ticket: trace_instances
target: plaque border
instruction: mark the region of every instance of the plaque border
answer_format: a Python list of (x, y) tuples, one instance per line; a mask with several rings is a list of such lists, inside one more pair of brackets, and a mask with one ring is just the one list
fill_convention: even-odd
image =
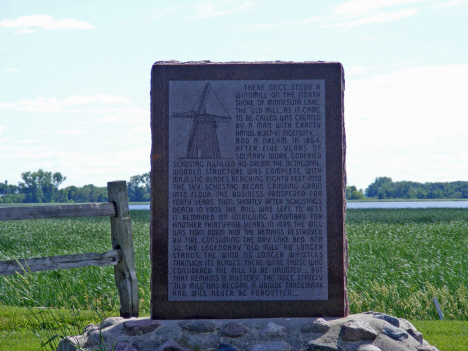
[[(309, 317), (346, 317), (349, 313), (347, 290), (347, 240), (344, 226), (346, 209), (345, 189), (346, 185), (345, 154), (346, 148), (344, 122), (344, 71), (340, 62), (312, 62), (294, 63), (290, 62), (228, 63), (162, 61), (153, 65), (151, 75), (151, 124), (152, 138), (151, 161), (151, 213), (150, 236), (151, 280), (151, 318), (156, 319), (187, 319), (210, 318), (229, 319), (250, 318)], [(292, 80), (295, 79), (325, 79), (326, 157), (327, 218), (328, 290), (328, 300), (271, 301), (168, 301), (168, 224), (169, 142), (169, 81), (204, 80)]]

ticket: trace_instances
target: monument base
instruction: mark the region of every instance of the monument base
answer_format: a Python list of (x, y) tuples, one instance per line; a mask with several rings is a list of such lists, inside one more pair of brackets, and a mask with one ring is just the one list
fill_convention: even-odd
[(169, 320), (159, 321), (148, 318), (137, 318), (125, 319), (113, 317), (107, 319), (99, 325), (90, 325), (86, 327), (83, 335), (67, 338), (60, 343), (58, 351), (78, 350), (78, 346), (93, 350), (101, 350), (130, 351), (187, 351), (191, 350), (248, 351), (284, 351), (297, 350), (306, 351), (323, 350), (376, 351), (399, 350), (438, 351), (423, 339), (423, 335), (408, 321), (380, 313), (368, 312), (351, 315), (345, 318), (293, 318), (217, 320)]

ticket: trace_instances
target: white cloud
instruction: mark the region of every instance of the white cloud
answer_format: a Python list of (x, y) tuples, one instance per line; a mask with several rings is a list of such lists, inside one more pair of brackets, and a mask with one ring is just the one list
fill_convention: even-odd
[(418, 9), (406, 9), (390, 12), (381, 12), (365, 17), (345, 22), (339, 23), (333, 26), (354, 28), (363, 25), (381, 23), (390, 22), (399, 20), (413, 16), (418, 13)]
[(348, 156), (347, 160), (351, 184), (356, 184), (360, 187), (366, 187), (376, 176), (391, 176), (398, 180), (437, 181), (462, 179), (468, 170), (468, 119), (465, 114), (468, 109), (465, 83), (468, 79), (468, 64), (464, 65), (452, 65), (430, 66), (400, 69), (384, 74), (375, 75), (369, 78), (346, 81), (345, 102), (345, 112)]
[(0, 127), (0, 134), (5, 130), (7, 130), (9, 128), (1, 126)]
[(0, 101), (0, 110), (12, 110), (34, 112), (61, 112), (78, 113), (82, 111), (79, 109), (75, 109), (65, 108), (65, 106), (70, 106), (96, 103), (113, 104), (126, 104), (131, 103), (130, 99), (120, 96), (108, 94), (98, 94), (96, 95), (78, 95), (65, 98), (60, 100), (54, 97), (52, 98), (47, 98), (42, 96), (34, 99), (22, 99), (12, 103), (4, 103)]
[(232, 2), (230, 1), (226, 2), (202, 1), (196, 4), (196, 13), (195, 17), (200, 18), (214, 17), (227, 14), (244, 10), (250, 7), (254, 3), (250, 1), (244, 2), (236, 7), (232, 7)]
[(427, 0), (377, 0), (354, 0), (345, 2), (335, 7), (333, 11), (334, 14), (343, 16), (348, 17), (357, 17), (366, 15), (374, 11), (378, 10), (382, 8), (400, 5), (406, 5), (415, 3), (419, 3), (429, 1)]
[(42, 130), (36, 131), (33, 133), (37, 135), (43, 134), (47, 134), (51, 132), (45, 129), (40, 129)]
[(98, 102), (110, 104), (118, 104), (122, 103), (126, 104), (131, 103), (131, 100), (125, 97), (108, 94), (101, 93), (96, 95), (79, 95), (73, 96), (60, 100), (60, 104), (64, 106), (71, 105), (86, 104)]
[(445, 0), (446, 1), (439, 1), (434, 4), (434, 7), (440, 8), (449, 7), (468, 6), (468, 0), (453, 0), (449, 1)]
[[(105, 186), (107, 182), (119, 179), (129, 180), (131, 176), (147, 172), (150, 167), (150, 138), (145, 142), (130, 148), (128, 143), (111, 143), (111, 147), (103, 147), (101, 140), (96, 140), (92, 147), (85, 147), (79, 150), (52, 149), (45, 140), (41, 146), (13, 144), (0, 144), (0, 156), (1, 176), (8, 180), (11, 184), (21, 181), (20, 174), (25, 171), (41, 169), (59, 171), (68, 178), (66, 185), (82, 186), (91, 183), (98, 186)], [(136, 135), (133, 139), (142, 140), (141, 135)]]
[(363, 73), (364, 72), (366, 72), (372, 69), (372, 68), (367, 67), (363, 66), (353, 66), (355, 67), (351, 67), (349, 70), (345, 70), (346, 76)]
[(0, 143), (6, 143), (10, 141), (10, 139), (8, 138), (3, 138), (5, 139), (0, 139)]
[(9, 68), (4, 71), (6, 72), (20, 72), (20, 70), (16, 68)]
[(306, 26), (317, 21), (321, 18), (317, 16), (317, 17), (310, 18), (301, 20), (287, 21), (282, 22), (260, 23), (241, 27), (234, 29), (237, 31), (248, 31), (269, 30), (275, 28), (296, 27), (300, 27), (309, 28)]
[(107, 115), (103, 117), (97, 118), (96, 117), (96, 121), (108, 123), (149, 123), (150, 119), (150, 111), (139, 107), (131, 107), (129, 108), (109, 108), (91, 109), (87, 109), (86, 112), (96, 114)]
[(333, 9), (332, 14), (337, 22), (326, 27), (345, 27), (352, 28), (364, 25), (391, 22), (400, 20), (411, 17), (417, 14), (421, 8), (422, 3), (432, 2), (433, 0), (355, 0), (342, 3)]
[(69, 135), (78, 135), (84, 133), (84, 131), (82, 130), (76, 130), (66, 129), (64, 130), (60, 130), (56, 131), (56, 134)]
[(27, 144), (29, 144), (38, 143), (42, 141), (38, 139), (21, 139), (23, 140), (18, 140), (18, 143)]
[(77, 20), (73, 19), (65, 18), (59, 20), (55, 20), (52, 16), (44, 15), (34, 15), (32, 16), (27, 16), (19, 17), (13, 20), (7, 19), (0, 21), (0, 27), (9, 28), (21, 28), (20, 33), (30, 33), (40, 29), (47, 30), (54, 30), (59, 29), (59, 30), (82, 29), (92, 29), (93, 27), (91, 23)]
[[(468, 101), (465, 97), (466, 92), (465, 83), (468, 78), (468, 64), (464, 65), (430, 66), (393, 70), (391, 73), (375, 75), (369, 78), (357, 80), (347, 80), (345, 93), (347, 119), (351, 124), (351, 132), (367, 137), (356, 143), (365, 147), (372, 145), (382, 147), (405, 145), (427, 140), (428, 136), (453, 135), (461, 132), (468, 133), (468, 119), (465, 111), (468, 111)], [(357, 126), (355, 120), (367, 121)]]

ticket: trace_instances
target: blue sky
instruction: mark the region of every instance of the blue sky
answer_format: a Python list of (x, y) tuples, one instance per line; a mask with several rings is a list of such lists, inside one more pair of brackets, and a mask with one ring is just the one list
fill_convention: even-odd
[(231, 0), (205, 1), (42, 1), (0, 0), (0, 181), (19, 182), (21, 172), (40, 169), (61, 173), (68, 177), (63, 186), (93, 184), (103, 186), (108, 181), (122, 179), (150, 171), (150, 73), (153, 62), (163, 60), (260, 61), (264, 60), (307, 61), (339, 61), (344, 65), (346, 78), (345, 109), (348, 184), (364, 188), (379, 176), (390, 176), (393, 180), (432, 181), (468, 180), (468, 47), (466, 40), (468, 29), (468, 0), (419, 0), (289, 1), (279, 0), (257, 1)]

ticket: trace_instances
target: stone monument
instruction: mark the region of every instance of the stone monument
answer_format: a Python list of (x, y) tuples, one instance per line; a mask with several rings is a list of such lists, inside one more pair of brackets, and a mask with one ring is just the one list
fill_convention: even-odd
[(155, 63), (152, 68), (151, 89), (151, 119), (152, 141), (151, 164), (151, 246), (152, 277), (151, 314), (153, 319), (316, 317), (343, 317), (349, 314), (347, 298), (347, 242), (344, 228), (345, 202), (345, 139), (343, 109), (344, 75), (341, 63), (310, 62), (222, 63), (200, 62), (183, 63), (170, 61)]

